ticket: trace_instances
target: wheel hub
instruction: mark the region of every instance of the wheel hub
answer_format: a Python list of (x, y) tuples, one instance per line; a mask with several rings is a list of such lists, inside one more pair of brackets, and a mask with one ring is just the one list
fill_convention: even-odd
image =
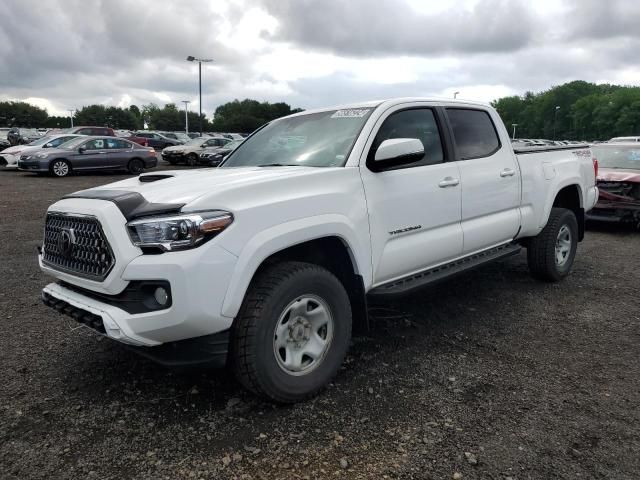
[(557, 266), (563, 266), (567, 262), (571, 252), (572, 244), (571, 231), (567, 225), (562, 225), (558, 233), (556, 241), (555, 252), (555, 261)]
[(288, 330), (289, 334), (288, 342), (289, 341), (296, 343), (296, 347), (300, 348), (303, 342), (305, 342), (309, 340), (311, 330), (311, 326), (310, 322), (305, 319), (301, 317), (296, 317), (293, 321), (292, 325), (290, 325)]
[(282, 370), (291, 375), (304, 375), (316, 368), (323, 360), (330, 346), (333, 335), (333, 319), (327, 303), (319, 297), (310, 294), (298, 298), (289, 304), (280, 316), (274, 332), (274, 354), (278, 364)]

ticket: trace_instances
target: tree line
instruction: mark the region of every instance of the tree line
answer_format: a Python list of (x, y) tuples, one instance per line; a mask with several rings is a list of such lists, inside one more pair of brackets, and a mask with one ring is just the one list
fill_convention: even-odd
[[(83, 125), (106, 126), (116, 129), (137, 130), (145, 128), (156, 130), (180, 131), (185, 129), (185, 111), (172, 103), (161, 106), (152, 103), (140, 107), (133, 105), (127, 108), (99, 105), (85, 106), (74, 112), (73, 119), (74, 125)], [(233, 101), (217, 107), (213, 120), (202, 114), (203, 131), (250, 133), (265, 123), (277, 118), (301, 111), (301, 109), (293, 109), (287, 104), (282, 102), (272, 103), (247, 99)], [(41, 128), (64, 128), (72, 126), (70, 116), (51, 116), (42, 108), (23, 102), (6, 102), (0, 102), (0, 126), (8, 127)], [(200, 119), (197, 112), (188, 111), (189, 131), (199, 131)]]
[(640, 87), (636, 87), (605, 84), (596, 84), (583, 81), (572, 81), (539, 93), (528, 92), (521, 96), (509, 96), (490, 102), (496, 108), (510, 133), (514, 132), (512, 124), (516, 124), (516, 138), (538, 138), (570, 140), (605, 140), (617, 136), (640, 135)]

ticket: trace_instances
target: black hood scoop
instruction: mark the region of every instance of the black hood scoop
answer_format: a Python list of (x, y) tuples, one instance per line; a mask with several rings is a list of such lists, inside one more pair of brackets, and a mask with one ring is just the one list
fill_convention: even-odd
[(173, 178), (174, 176), (175, 175), (167, 174), (149, 174), (145, 175), (140, 175), (138, 180), (142, 183), (149, 183), (169, 178)]

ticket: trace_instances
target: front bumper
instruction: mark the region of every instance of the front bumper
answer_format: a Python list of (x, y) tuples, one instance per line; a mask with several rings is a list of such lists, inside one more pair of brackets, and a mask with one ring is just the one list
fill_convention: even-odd
[(48, 160), (43, 161), (39, 160), (19, 160), (17, 166), (18, 170), (22, 171), (41, 172), (48, 172), (49, 170), (48, 164)]
[(0, 165), (6, 169), (18, 169), (18, 163), (19, 157), (15, 155), (8, 153), (4, 153), (0, 152)]
[[(213, 240), (193, 249), (153, 255), (146, 255), (132, 244), (125, 227), (126, 220), (114, 203), (102, 200), (68, 198), (61, 200), (52, 206), (51, 210), (73, 214), (79, 212), (96, 217), (100, 222), (106, 238), (115, 255), (115, 264), (104, 281), (96, 281), (60, 271), (42, 263), (42, 254), (39, 258), (41, 270), (60, 281), (70, 284), (69, 288), (59, 283), (50, 283), (42, 291), (57, 301), (61, 301), (100, 317), (104, 325), (104, 335), (126, 344), (151, 347), (163, 344), (217, 333), (229, 329), (234, 318), (222, 315), (224, 302), (237, 260), (236, 256), (221, 247)], [(170, 285), (171, 306), (165, 309), (130, 313), (112, 300), (121, 295), (132, 282), (150, 282), (165, 281)], [(82, 289), (96, 294), (84, 294)]]
[[(166, 366), (182, 366), (205, 365), (213, 367), (222, 367), (226, 364), (230, 334), (230, 329), (218, 333), (174, 342), (170, 342), (153, 347), (125, 344), (131, 350), (149, 359)], [(110, 323), (101, 316), (50, 295), (45, 289), (42, 294), (43, 303), (61, 313), (69, 316), (81, 324), (86, 326), (103, 335), (107, 333), (106, 326)]]

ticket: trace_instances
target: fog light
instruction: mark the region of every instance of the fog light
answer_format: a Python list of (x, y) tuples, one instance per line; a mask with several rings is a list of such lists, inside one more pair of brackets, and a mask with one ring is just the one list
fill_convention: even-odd
[(154, 296), (154, 297), (156, 301), (160, 306), (164, 306), (167, 304), (168, 300), (169, 299), (168, 294), (165, 288), (159, 287), (155, 289)]

